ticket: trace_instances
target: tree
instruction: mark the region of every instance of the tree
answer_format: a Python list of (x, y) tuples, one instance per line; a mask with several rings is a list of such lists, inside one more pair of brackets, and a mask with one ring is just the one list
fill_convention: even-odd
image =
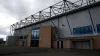
[(4, 39), (2, 38), (0, 38), (0, 44), (5, 43)]

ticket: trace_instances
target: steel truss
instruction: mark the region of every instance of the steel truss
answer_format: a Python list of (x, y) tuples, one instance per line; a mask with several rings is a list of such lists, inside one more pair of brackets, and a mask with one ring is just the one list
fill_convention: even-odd
[(18, 28), (20, 28), (34, 23), (47, 19), (51, 17), (56, 16), (60, 14), (68, 12), (72, 10), (74, 10), (80, 8), (84, 6), (90, 5), (98, 1), (94, 0), (79, 0), (75, 2), (71, 2), (67, 0), (62, 0), (64, 1), (61, 1), (51, 6), (36, 13), (28, 17), (23, 20), (21, 20), (18, 22), (12, 25), (11, 24), (10, 32), (12, 36), (14, 34), (14, 30)]

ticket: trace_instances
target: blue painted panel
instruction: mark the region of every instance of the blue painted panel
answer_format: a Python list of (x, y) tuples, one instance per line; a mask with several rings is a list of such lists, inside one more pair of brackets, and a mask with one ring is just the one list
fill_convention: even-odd
[(98, 24), (96, 25), (97, 29), (97, 32), (100, 33), (100, 24)]
[(73, 28), (73, 34), (80, 34), (80, 28)]
[(92, 28), (92, 26), (82, 26), (84, 27), (79, 27), (73, 28), (73, 34), (89, 34), (93, 33)]
[(92, 28), (92, 26), (86, 26), (85, 29), (85, 34), (88, 34), (93, 33)]
[(78, 34), (85, 34), (85, 30), (84, 27), (80, 27), (80, 33)]
[(77, 28), (73, 28), (73, 34), (76, 34), (74, 35), (79, 34), (80, 34), (80, 28), (78, 26)]

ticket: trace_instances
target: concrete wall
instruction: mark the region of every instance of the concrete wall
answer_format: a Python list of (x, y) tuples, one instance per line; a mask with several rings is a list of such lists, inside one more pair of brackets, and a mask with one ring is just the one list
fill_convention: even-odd
[(9, 36), (7, 37), (6, 46), (17, 46), (18, 42), (18, 38), (20, 37), (14, 36)]
[[(93, 25), (92, 24), (91, 20), (88, 10), (83, 10), (85, 11), (77, 12), (67, 16), (71, 30), (73, 33), (73, 28), (80, 27)], [(77, 35), (80, 36), (80, 34)]]
[(59, 34), (59, 38), (62, 38), (71, 37), (71, 33), (70, 29), (68, 25), (68, 22), (66, 16), (62, 17), (60, 17), (59, 20), (59, 28), (58, 26)]
[(93, 22), (95, 28), (96, 30), (96, 24), (100, 24), (100, 6), (90, 9), (91, 14)]

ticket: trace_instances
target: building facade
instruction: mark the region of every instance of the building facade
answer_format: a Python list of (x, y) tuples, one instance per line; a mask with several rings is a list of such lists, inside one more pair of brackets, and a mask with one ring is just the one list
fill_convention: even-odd
[(100, 49), (100, 42), (99, 44), (100, 40), (100, 2), (98, 1), (99, 2), (95, 2), (85, 6), (81, 7), (77, 9), (74, 9), (70, 11), (63, 13), (60, 14), (49, 18), (35, 23), (30, 24), (26, 26), (21, 27), (14, 30), (14, 36), (18, 36), (18, 41), (17, 45), (20, 46), (36, 47), (45, 48), (67, 48), (84, 49)]

